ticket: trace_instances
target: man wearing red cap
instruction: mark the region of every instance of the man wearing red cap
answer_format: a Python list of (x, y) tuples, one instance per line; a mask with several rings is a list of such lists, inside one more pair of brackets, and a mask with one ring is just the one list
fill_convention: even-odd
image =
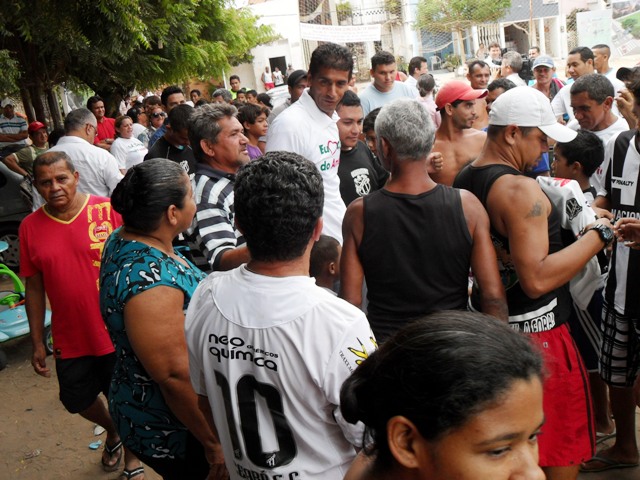
[(463, 81), (449, 81), (439, 91), (436, 98), (436, 104), (442, 120), (441, 124), (436, 133), (433, 151), (443, 153), (443, 169), (431, 175), (435, 182), (451, 186), (456, 176), (461, 169), (479, 155), (487, 135), (483, 132), (472, 128), (477, 117), (476, 108), (476, 100), (483, 98), (487, 95), (487, 90), (475, 90)]
[[(566, 324), (572, 307), (567, 284), (593, 256), (613, 241), (612, 224), (606, 219), (600, 219), (584, 228), (580, 237), (568, 247), (563, 248), (559, 213), (536, 181), (522, 174), (536, 164), (542, 153), (548, 150), (547, 137), (563, 143), (572, 141), (578, 133), (557, 122), (547, 97), (537, 90), (529, 87), (516, 87), (504, 93), (492, 104), (486, 143), (479, 157), (460, 172), (453, 185), (473, 192), (485, 206), (490, 217), (492, 242), (497, 253), (502, 280), (506, 288), (510, 326), (514, 329), (526, 333), (542, 350), (548, 372), (544, 384), (544, 407), (546, 420), (538, 439), (540, 462), (548, 480), (577, 480), (580, 463), (592, 457), (594, 444), (594, 431), (585, 369)], [(479, 292), (475, 287), (471, 299), (472, 307), (479, 308)]]
[(32, 167), (34, 159), (40, 154), (45, 152), (49, 149), (48, 142), (48, 135), (46, 125), (38, 121), (35, 121), (28, 125), (28, 134), (32, 144), (2, 159), (8, 168), (24, 177), (28, 177), (32, 176)]

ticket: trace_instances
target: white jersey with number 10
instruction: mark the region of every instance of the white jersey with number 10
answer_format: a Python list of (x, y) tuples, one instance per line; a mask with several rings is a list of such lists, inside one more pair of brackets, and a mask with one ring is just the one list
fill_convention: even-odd
[(232, 479), (294, 480), (299, 479), (342, 479), (355, 455), (354, 445), (359, 446), (362, 439), (362, 427), (347, 424), (341, 417), (338, 405), (341, 385), (350, 374), (377, 346), (365, 315), (358, 309), (316, 286), (310, 277), (269, 277), (252, 273), (243, 266), (229, 272), (216, 272), (201, 283), (191, 300), (186, 319), (186, 337), (189, 350), (191, 377), (195, 392), (208, 398)]

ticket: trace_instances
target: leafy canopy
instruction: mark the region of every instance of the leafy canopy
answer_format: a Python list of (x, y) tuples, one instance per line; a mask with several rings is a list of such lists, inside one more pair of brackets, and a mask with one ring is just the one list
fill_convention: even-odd
[(134, 86), (145, 87), (181, 81), (191, 77), (206, 77), (217, 75), (232, 65), (251, 60), (249, 51), (257, 45), (273, 41), (276, 37), (270, 27), (257, 25), (258, 19), (247, 10), (235, 8), (223, 0), (4, 0), (2, 21), (0, 25), (0, 64), (5, 65), (9, 61), (16, 62), (21, 84), (39, 83), (50, 86), (69, 80), (79, 81), (100, 92), (124, 92)]

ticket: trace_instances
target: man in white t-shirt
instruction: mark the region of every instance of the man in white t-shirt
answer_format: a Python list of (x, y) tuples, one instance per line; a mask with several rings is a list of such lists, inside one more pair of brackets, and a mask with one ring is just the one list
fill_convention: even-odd
[(353, 66), (353, 59), (350, 51), (345, 47), (327, 42), (314, 50), (310, 61), (307, 82), (309, 88), (304, 91), (298, 100), (278, 116), (270, 126), (267, 135), (266, 151), (287, 151), (297, 153), (314, 163), (322, 176), (324, 184), (324, 234), (331, 236), (342, 243), (342, 222), (346, 208), (340, 195), (338, 171), (340, 160), (340, 142), (337, 124), (339, 117), (334, 111), (347, 89)]
[(416, 99), (419, 95), (418, 89), (407, 84), (396, 80), (397, 73), (397, 69), (395, 57), (390, 52), (380, 51), (375, 54), (371, 59), (371, 67), (370, 74), (373, 80), (360, 94), (361, 101), (365, 117), (371, 111), (399, 98), (412, 98)]
[[(629, 129), (628, 123), (623, 117), (615, 115), (612, 110), (614, 94), (614, 88), (610, 81), (603, 75), (593, 73), (582, 76), (570, 85), (571, 101), (571, 106), (576, 119), (568, 124), (569, 128), (588, 130), (597, 135), (605, 146), (611, 137), (618, 133)], [(604, 179), (609, 160), (607, 157), (590, 178), (591, 185), (596, 189), (597, 194), (604, 195)]]
[(236, 224), (243, 233), (251, 256), (249, 263), (227, 272), (215, 272), (201, 283), (192, 297), (186, 316), (185, 331), (189, 353), (191, 380), (206, 418), (212, 418), (220, 438), (231, 479), (261, 478), (278, 479), (338, 479), (343, 477), (356, 455), (356, 447), (362, 439), (362, 429), (343, 420), (339, 408), (339, 393), (343, 381), (377, 346), (365, 315), (358, 309), (318, 287), (309, 275), (310, 253), (322, 230), (323, 191), (322, 176), (314, 165), (297, 154), (286, 152), (270, 152), (239, 169), (234, 186)]
[(48, 151), (52, 152), (61, 151), (66, 153), (72, 160), (75, 169), (79, 172), (78, 191), (98, 196), (110, 197), (113, 191), (123, 176), (119, 169), (115, 157), (105, 150), (94, 145), (93, 144), (97, 129), (97, 121), (95, 115), (89, 110), (85, 108), (80, 108), (70, 112), (66, 117), (64, 122), (65, 136), (61, 137), (57, 144)]
[[(577, 47), (570, 51), (567, 57), (567, 70), (570, 76), (574, 81), (584, 75), (596, 73), (594, 60), (595, 58), (592, 50), (587, 47)], [(557, 95), (553, 98), (551, 105), (555, 115), (560, 119), (566, 114), (571, 122), (575, 117), (571, 106), (571, 84), (568, 84), (559, 91)], [(625, 88), (624, 84), (615, 78), (608, 78), (612, 83), (616, 95)], [(614, 102), (612, 107), (614, 114), (618, 115), (618, 109)]]
[(408, 67), (409, 74), (404, 82), (405, 84), (417, 89), (417, 82), (421, 75), (429, 73), (428, 70), (427, 59), (421, 56), (418, 56), (411, 58)]

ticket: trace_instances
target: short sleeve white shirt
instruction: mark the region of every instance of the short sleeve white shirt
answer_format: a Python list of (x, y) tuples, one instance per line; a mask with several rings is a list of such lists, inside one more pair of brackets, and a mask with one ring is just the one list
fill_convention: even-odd
[(342, 245), (342, 223), (346, 207), (340, 195), (340, 181), (338, 175), (338, 168), (340, 161), (340, 142), (337, 124), (339, 117), (335, 112), (330, 117), (318, 108), (306, 89), (298, 100), (285, 110), (270, 124), (267, 135), (266, 151), (276, 151), (280, 150), (297, 153), (315, 164), (323, 178), (325, 199), (324, 200), (323, 218), (324, 224), (323, 233), (337, 239)]
[(302, 276), (286, 277), (271, 277), (255, 274), (243, 266), (228, 272), (215, 272), (204, 280), (193, 295), (186, 315), (185, 330), (189, 354), (191, 380), (197, 394), (208, 396), (231, 479), (260, 478), (260, 472), (268, 473), (268, 478), (342, 479), (355, 456), (354, 445), (360, 445), (363, 428), (345, 423), (339, 412), (339, 396), (341, 385), (350, 374), (377, 346), (366, 318), (360, 310), (318, 287), (312, 278)]
[(63, 136), (56, 145), (49, 150), (50, 152), (61, 151), (65, 152), (71, 159), (75, 168), (79, 173), (78, 191), (99, 196), (110, 197), (113, 191), (123, 176), (118, 167), (115, 157), (105, 150), (90, 144), (82, 138), (74, 136)]

